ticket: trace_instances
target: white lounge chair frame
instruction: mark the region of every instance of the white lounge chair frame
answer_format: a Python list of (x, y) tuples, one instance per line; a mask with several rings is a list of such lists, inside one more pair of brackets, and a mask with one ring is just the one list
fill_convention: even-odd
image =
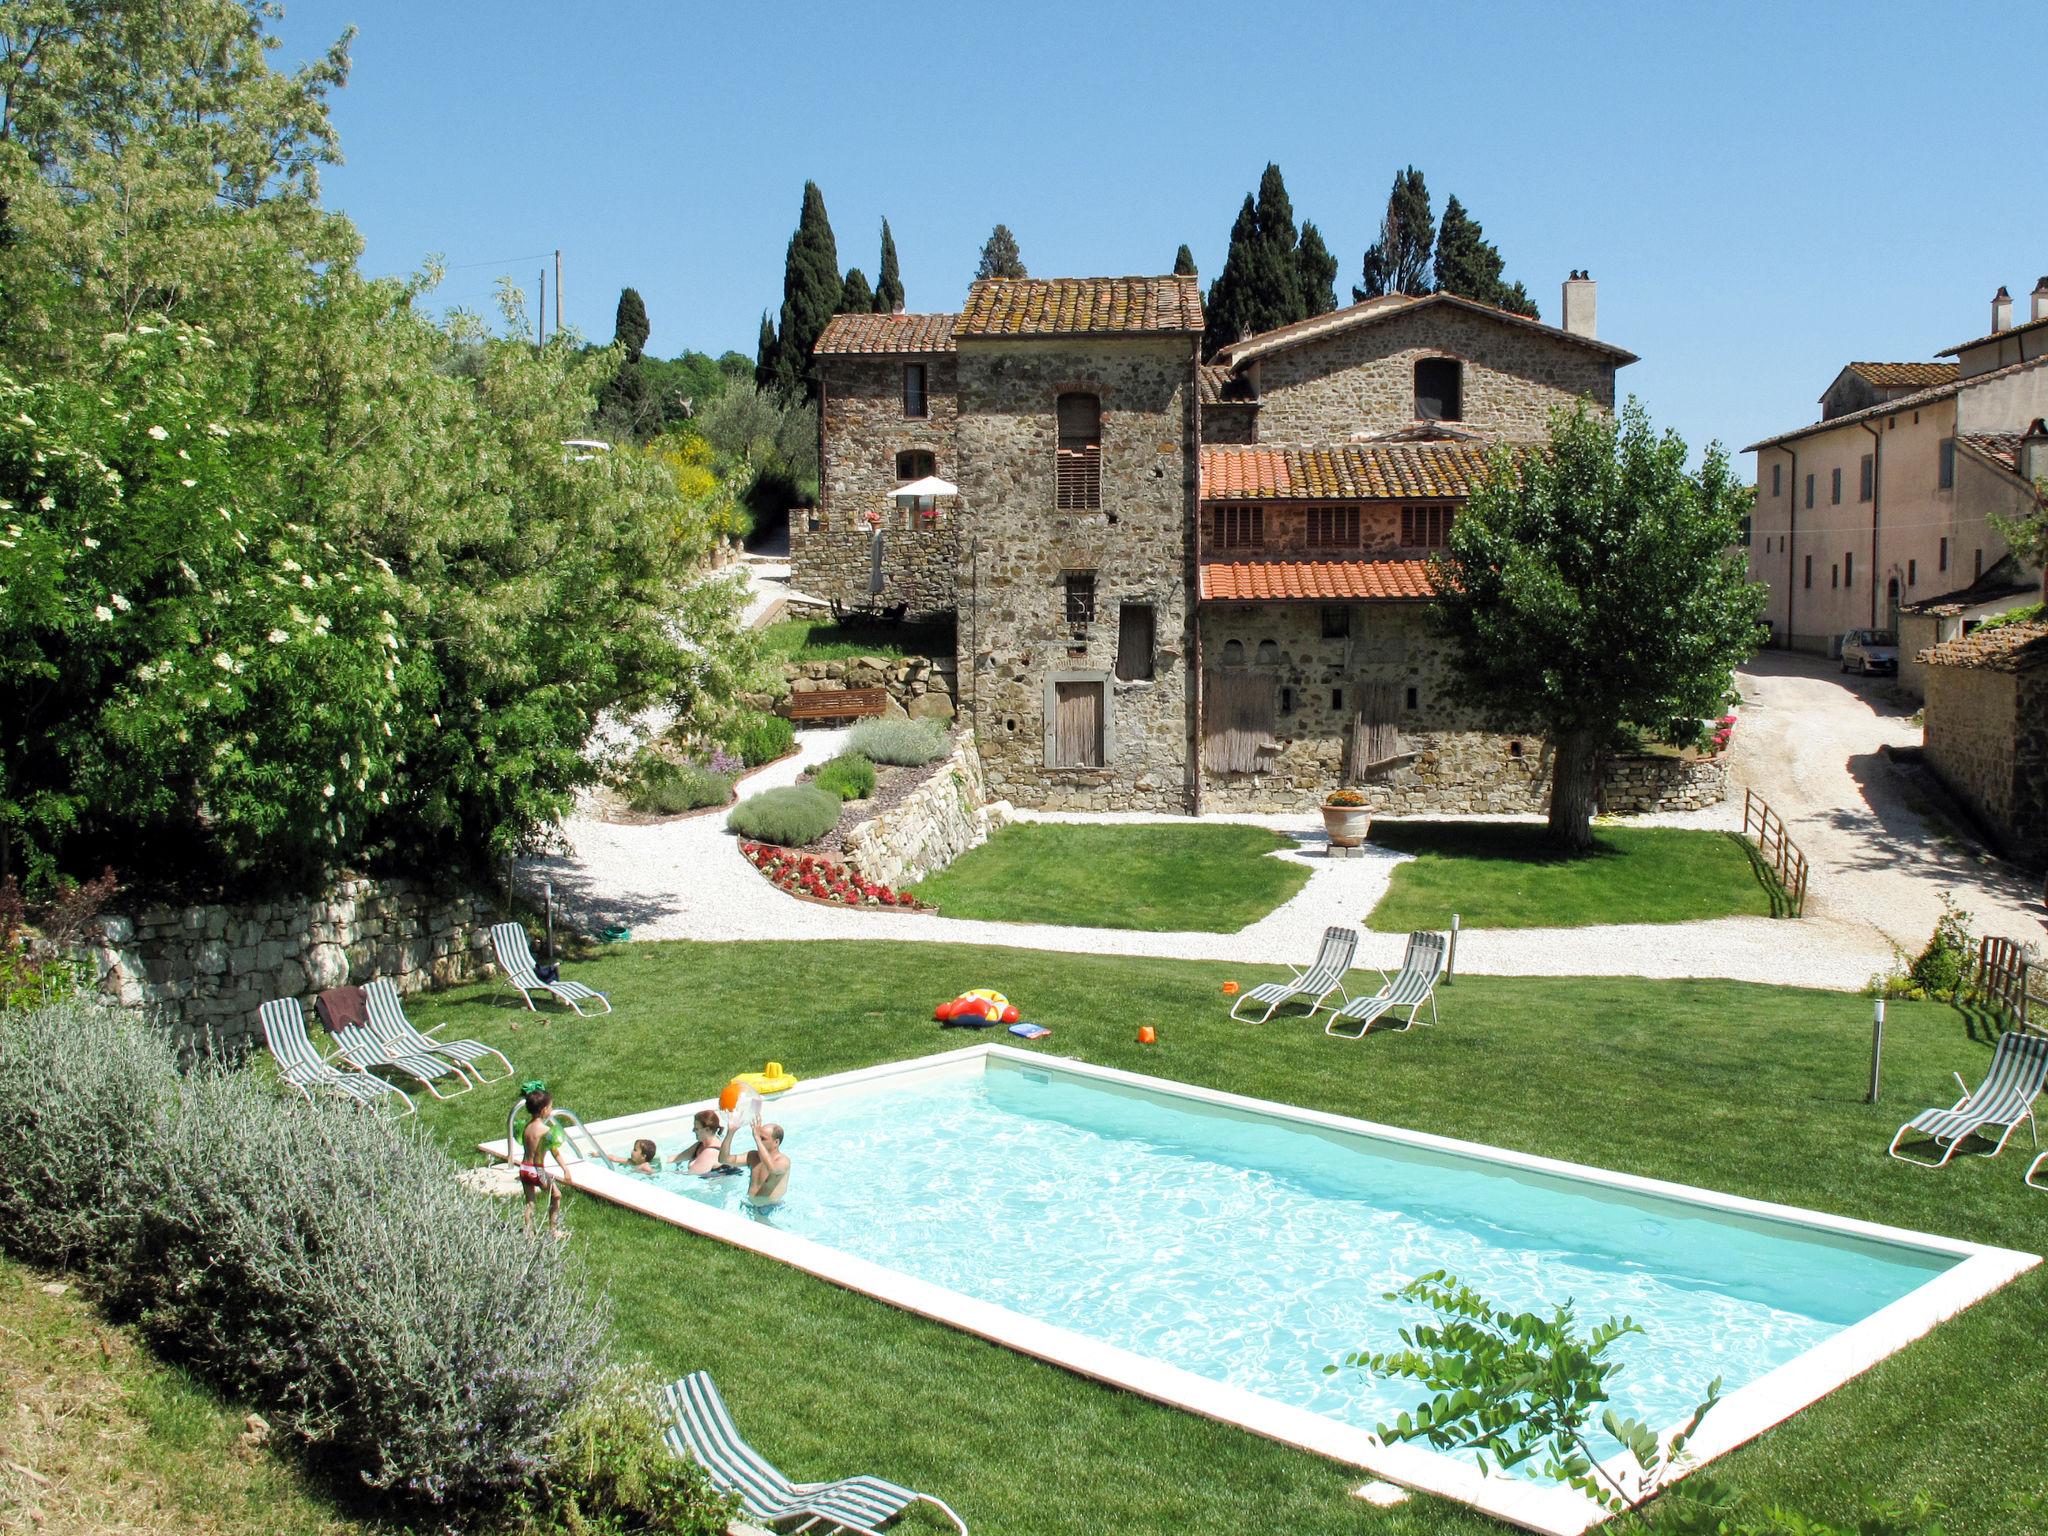
[(943, 1501), (873, 1476), (856, 1476), (829, 1483), (795, 1484), (744, 1441), (709, 1374), (697, 1371), (661, 1389), (665, 1441), (673, 1452), (701, 1464), (715, 1486), (738, 1496), (748, 1517), (779, 1530), (876, 1536), (914, 1502), (928, 1502), (944, 1514), (963, 1536), (969, 1536), (965, 1522)]
[(343, 1096), (365, 1106), (386, 1107), (394, 1097), (404, 1106), (401, 1114), (412, 1114), (416, 1108), (410, 1096), (394, 1085), (362, 1071), (340, 1071), (318, 1053), (308, 1034), (304, 1013), (296, 1000), (278, 998), (259, 1005), (259, 1017), (268, 1047), (276, 1061), (281, 1077), (310, 1103), (315, 1089)]
[[(1348, 1003), (1352, 1000), (1342, 985), (1355, 957), (1358, 935), (1356, 928), (1334, 925), (1326, 929), (1318, 956), (1308, 969), (1290, 967), (1295, 973), (1288, 981), (1262, 984), (1241, 995), (1231, 1007), (1230, 1018), (1245, 1022), (1267, 1022), (1280, 1006), (1303, 997), (1311, 999), (1310, 1016), (1320, 1009), (1334, 992)], [(1265, 1004), (1265, 1011), (1256, 1019), (1249, 1019), (1238, 1011), (1248, 1004)]]
[(571, 1008), (579, 1017), (586, 1016), (579, 1001), (594, 1001), (603, 1004), (603, 1011), (608, 1014), (613, 1009), (604, 995), (580, 983), (566, 980), (546, 981), (538, 976), (525, 930), (517, 923), (508, 922), (492, 925), (491, 936), (499, 966), (531, 1011), (538, 1011), (533, 999), (535, 992), (550, 994)]
[[(1975, 1155), (1997, 1157), (2022, 1123), (2027, 1125), (2037, 1150), (2039, 1143), (2032, 1106), (2048, 1079), (2048, 1037), (2030, 1035), (2014, 1030), (2001, 1035), (1984, 1081), (1973, 1091), (1960, 1074), (1954, 1074), (1964, 1094), (1950, 1109), (1931, 1108), (1900, 1127), (1887, 1150), (1892, 1157), (1923, 1167), (1943, 1167), (1972, 1136), (1980, 1136), (1988, 1125), (2004, 1128), (1989, 1152)], [(1905, 1155), (1898, 1150), (1901, 1141), (1914, 1132), (1926, 1137), (1943, 1150), (1940, 1159), (1933, 1161)]]
[[(361, 1072), (368, 1073), (379, 1067), (387, 1067), (412, 1077), (437, 1099), (448, 1100), (468, 1091), (475, 1085), (458, 1063), (439, 1055), (414, 1051), (404, 1047), (389, 1045), (370, 1031), (366, 1025), (345, 1025), (338, 1028), (329, 1027), (340, 1058)], [(459, 1086), (444, 1094), (437, 1081), (452, 1074)]]
[(1398, 1026), (1403, 1033), (1416, 1024), (1420, 1009), (1426, 1002), (1431, 1012), (1430, 1024), (1438, 1022), (1433, 991), (1445, 971), (1448, 947), (1448, 936), (1430, 931), (1411, 932), (1400, 970), (1392, 976), (1381, 970), (1384, 986), (1372, 996), (1349, 1001), (1335, 1010), (1326, 1025), (1326, 1034), (1342, 1038), (1363, 1038), (1380, 1017), (1407, 1009), (1407, 1020)]
[(2037, 1155), (2024, 1176), (2024, 1182), (2031, 1187), (2039, 1189), (2048, 1189), (2048, 1185), (2038, 1181), (2037, 1176), (2048, 1164), (2048, 1151)]
[[(386, 1047), (403, 1049), (412, 1053), (444, 1056), (458, 1064), (480, 1085), (510, 1079), (515, 1070), (505, 1054), (474, 1039), (440, 1041), (413, 1025), (405, 1014), (400, 996), (390, 978), (376, 978), (365, 984), (369, 1033)], [(479, 1066), (485, 1057), (495, 1057), (503, 1067), (502, 1073), (486, 1075)]]

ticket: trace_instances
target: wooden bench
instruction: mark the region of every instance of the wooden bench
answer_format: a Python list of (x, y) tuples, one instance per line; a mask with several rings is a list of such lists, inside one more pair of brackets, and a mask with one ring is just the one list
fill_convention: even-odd
[(883, 687), (857, 689), (828, 689), (790, 693), (784, 708), (785, 717), (794, 722), (879, 716), (885, 712), (889, 695)]

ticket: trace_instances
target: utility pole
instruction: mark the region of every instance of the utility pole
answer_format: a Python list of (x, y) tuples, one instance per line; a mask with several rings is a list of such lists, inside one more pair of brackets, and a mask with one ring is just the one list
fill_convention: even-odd
[(557, 247), (553, 252), (554, 260), (555, 292), (554, 307), (554, 322), (557, 334), (562, 326), (562, 295), (561, 252)]

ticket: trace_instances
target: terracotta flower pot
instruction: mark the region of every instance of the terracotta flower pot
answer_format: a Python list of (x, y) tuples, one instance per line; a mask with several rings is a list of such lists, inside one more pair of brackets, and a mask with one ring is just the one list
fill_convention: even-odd
[(1340, 847), (1360, 847), (1368, 836), (1371, 819), (1371, 808), (1366, 806), (1347, 806), (1324, 804), (1321, 808), (1321, 813), (1331, 844)]

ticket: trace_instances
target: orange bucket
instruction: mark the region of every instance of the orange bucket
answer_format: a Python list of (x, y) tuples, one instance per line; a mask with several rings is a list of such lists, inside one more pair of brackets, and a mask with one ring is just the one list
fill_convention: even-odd
[(1137, 1036), (1138, 1043), (1147, 1044), (1153, 1044), (1157, 1042), (1157, 1034), (1153, 1025), (1140, 1026)]

